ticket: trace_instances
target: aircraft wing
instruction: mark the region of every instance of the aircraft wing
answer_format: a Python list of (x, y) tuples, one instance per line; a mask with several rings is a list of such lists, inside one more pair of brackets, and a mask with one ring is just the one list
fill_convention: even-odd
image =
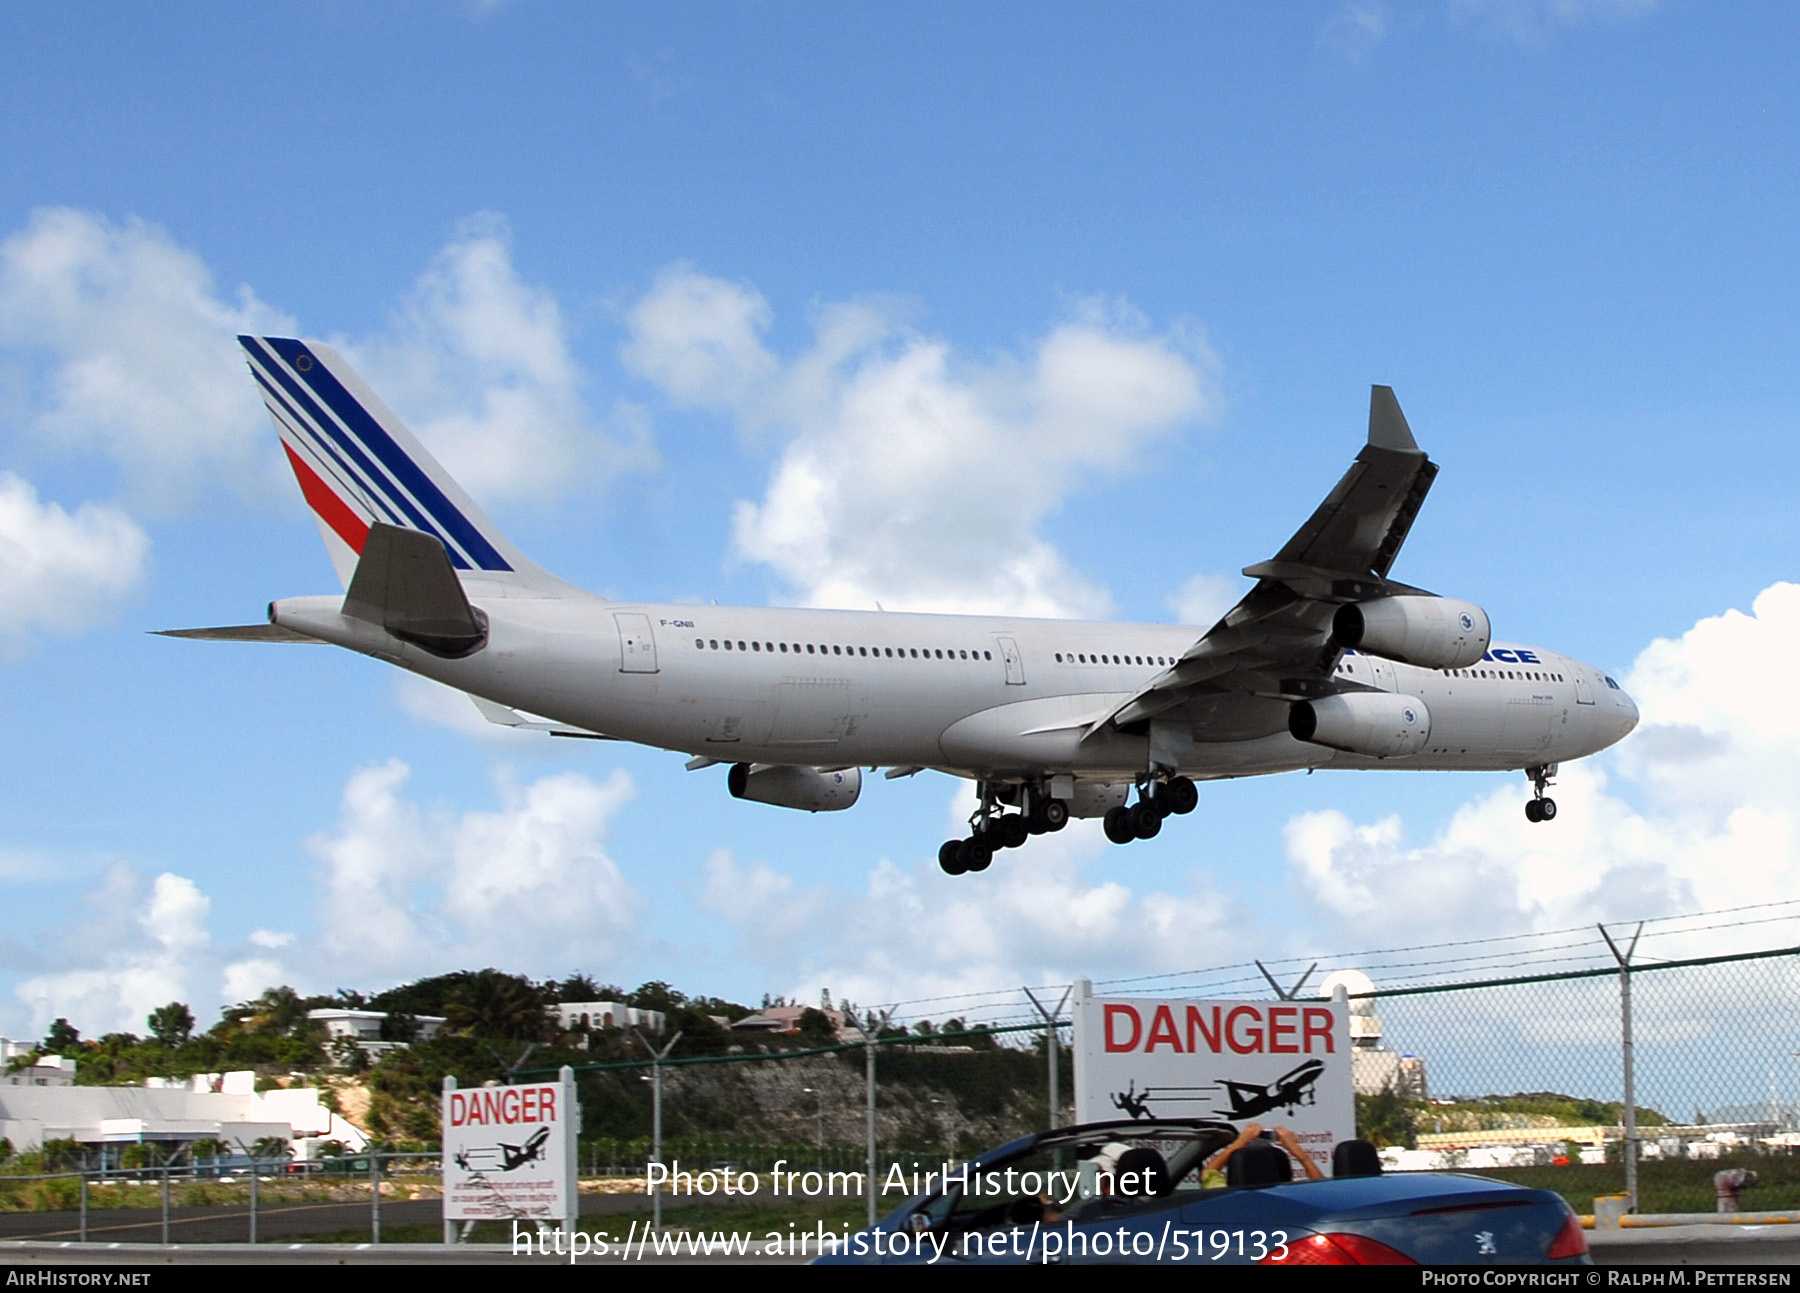
[(1233, 696), (1275, 698), (1315, 694), (1329, 679), (1341, 651), (1330, 640), (1332, 619), (1339, 605), (1380, 595), (1422, 592), (1386, 578), (1438, 470), (1415, 442), (1391, 387), (1372, 387), (1368, 442), (1327, 498), (1272, 559), (1244, 569), (1257, 585), (1171, 667), (1088, 728), (1089, 738), (1107, 727), (1131, 727), (1168, 712), (1200, 706), (1210, 711)]

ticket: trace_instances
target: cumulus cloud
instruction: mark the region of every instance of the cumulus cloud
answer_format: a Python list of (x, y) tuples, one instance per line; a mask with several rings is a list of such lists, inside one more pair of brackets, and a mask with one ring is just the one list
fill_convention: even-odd
[(324, 892), (317, 952), (340, 974), (405, 978), (476, 964), (505, 964), (544, 974), (565, 963), (589, 963), (615, 956), (633, 943), (642, 900), (605, 849), (612, 819), (635, 791), (622, 770), (601, 784), (579, 774), (560, 774), (520, 787), (501, 777), (502, 808), (452, 816), (431, 812), (403, 796), (407, 765), (392, 761), (355, 772), (345, 787), (340, 825), (308, 842), (323, 871)]
[(173, 1000), (191, 1000), (210, 967), (211, 940), (206, 925), (211, 902), (191, 880), (165, 871), (149, 881), (127, 863), (110, 867), (96, 888), (85, 896), (83, 919), (66, 934), (57, 960), (68, 966), (29, 978), (17, 987), (17, 996), (31, 1013), (33, 1027), (41, 1034), (57, 1016), (77, 1020), (87, 1032), (142, 1031), (147, 1013)]
[(72, 634), (107, 619), (137, 588), (145, 572), (149, 541), (143, 530), (119, 508), (110, 504), (83, 503), (71, 514), (55, 503), (41, 502), (30, 483), (11, 473), (0, 472), (0, 606), (5, 608), (0, 637), (27, 635), (37, 630)]
[(36, 212), (24, 229), (0, 243), (0, 342), (26, 359), (28, 424), (45, 442), (68, 449), (101, 452), (117, 464), (136, 504), (161, 512), (180, 507), (205, 486), (223, 479), (240, 488), (263, 489), (274, 455), (264, 414), (232, 338), (245, 331), (292, 332), (294, 323), (243, 286), (231, 300), (220, 297), (205, 263), (159, 228), (134, 219), (120, 225), (88, 212), (53, 208)]
[(341, 343), (370, 384), (402, 416), (462, 484), (481, 500), (545, 500), (579, 486), (602, 484), (621, 472), (651, 467), (655, 460), (643, 419), (627, 405), (617, 407), (605, 428), (590, 414), (584, 397), (585, 375), (570, 353), (566, 324), (554, 293), (523, 279), (514, 265), (506, 222), (492, 213), (469, 218), (424, 273), (394, 316), (389, 335)]
[(773, 567), (802, 605), (1104, 616), (1110, 608), (1109, 594), (1077, 573), (1038, 529), (1067, 497), (1097, 474), (1129, 469), (1144, 449), (1212, 411), (1211, 356), (1199, 336), (1180, 330), (1157, 334), (1130, 308), (1087, 301), (1024, 351), (976, 361), (957, 357), (947, 342), (907, 327), (904, 307), (884, 300), (834, 304), (818, 310), (811, 347), (785, 361), (764, 345), (772, 311), (757, 291), (679, 266), (664, 273), (631, 311), (623, 361), (680, 405), (724, 411), (747, 432), (779, 435), (784, 444), (761, 502), (740, 502), (733, 521), (737, 554)]
[[(11, 350), (22, 387), (13, 397), (39, 441), (56, 448), (102, 453), (121, 470), (133, 508), (163, 514), (178, 511), (204, 489), (222, 482), (252, 496), (263, 496), (281, 477), (273, 432), (234, 338), (241, 333), (296, 334), (300, 325), (244, 287), (226, 298), (201, 257), (156, 226), (67, 209), (37, 211), (25, 228), (0, 244), (0, 345)], [(486, 214), (466, 221), (416, 282), (382, 335), (338, 340), (371, 382), (472, 493), (486, 501), (541, 500), (655, 464), (642, 413), (623, 403), (596, 419), (584, 400), (585, 376), (570, 354), (565, 320), (554, 294), (517, 273), (504, 221)]]
[[(1800, 808), (1791, 789), (1800, 777), (1800, 700), (1777, 690), (1746, 688), (1743, 679), (1778, 676), (1800, 622), (1800, 586), (1782, 583), (1763, 591), (1748, 614), (1733, 610), (1701, 621), (1680, 637), (1652, 642), (1622, 679), (1643, 714), (1640, 729), (1611, 755), (1564, 767), (1555, 795), (1561, 812), (1554, 823), (1534, 827), (1523, 819), (1524, 780), (1469, 801), (1431, 841), (1410, 842), (1398, 817), (1359, 824), (1338, 811), (1301, 814), (1285, 828), (1292, 883), (1328, 927), (1361, 942), (1561, 927), (1600, 919), (1719, 909), (1791, 898), (1800, 884)], [(1713, 950), (1704, 940), (1689, 939), (1690, 950)]]
[(940, 873), (934, 859), (899, 862), (883, 857), (870, 869), (860, 893), (806, 890), (765, 862), (738, 863), (728, 851), (710, 857), (700, 905), (738, 926), (742, 954), (791, 978), (796, 999), (811, 999), (822, 987), (866, 1003), (1008, 990), (1022, 983), (1066, 982), (1078, 973), (1100, 978), (1182, 970), (1201, 962), (1239, 959), (1251, 953), (1255, 935), (1243, 912), (1199, 874), (1190, 874), (1185, 891), (1137, 893), (1117, 880), (1089, 881), (1083, 869), (1111, 851), (1093, 821), (1078, 821), (1061, 833), (1033, 839), (1028, 856), (1003, 853), (983, 876), (953, 880)]

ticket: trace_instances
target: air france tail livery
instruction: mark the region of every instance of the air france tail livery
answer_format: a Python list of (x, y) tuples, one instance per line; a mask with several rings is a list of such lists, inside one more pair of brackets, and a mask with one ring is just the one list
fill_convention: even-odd
[(900, 778), (930, 768), (975, 781), (979, 800), (968, 836), (942, 845), (939, 863), (948, 874), (985, 871), (997, 850), (1064, 827), (1071, 816), (1100, 817), (1115, 844), (1156, 836), (1165, 818), (1197, 806), (1196, 781), (1316, 768), (1523, 769), (1534, 788), (1525, 813), (1535, 823), (1556, 815), (1544, 792), (1559, 763), (1604, 750), (1635, 727), (1638, 712), (1617, 683), (1590, 665), (1546, 649), (1493, 642), (1483, 609), (1393, 581), (1387, 576), (1438, 469), (1418, 447), (1390, 388), (1373, 387), (1367, 444), (1334, 490), (1275, 557), (1245, 570), (1257, 584), (1209, 631), (1165, 625), (610, 602), (564, 583), (519, 553), (334, 350), (313, 341), (241, 337), (248, 362), (346, 592), (273, 601), (266, 624), (172, 632), (190, 638), (328, 643), (382, 659), (465, 692), (492, 722), (561, 736), (630, 741), (691, 755), (689, 769), (728, 764), (727, 789), (738, 798), (815, 812), (848, 809), (860, 795), (863, 767)]

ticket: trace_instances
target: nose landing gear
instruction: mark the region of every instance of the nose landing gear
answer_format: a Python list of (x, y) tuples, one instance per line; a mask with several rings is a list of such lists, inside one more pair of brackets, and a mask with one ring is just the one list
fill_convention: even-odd
[(1525, 814), (1529, 822), (1538, 823), (1553, 820), (1557, 812), (1556, 802), (1544, 794), (1546, 788), (1553, 783), (1553, 778), (1557, 771), (1557, 764), (1530, 766), (1524, 772), (1533, 785), (1533, 797), (1525, 806)]

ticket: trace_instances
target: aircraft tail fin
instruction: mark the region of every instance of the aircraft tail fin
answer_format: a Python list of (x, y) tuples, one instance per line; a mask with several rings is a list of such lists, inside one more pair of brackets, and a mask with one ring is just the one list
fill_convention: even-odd
[(540, 596), (557, 596), (567, 587), (516, 549), (386, 405), (368, 388), (341, 355), (322, 343), (288, 338), (240, 336), (249, 366), (279, 433), (286, 456), (317, 523), (339, 577), (348, 590), (373, 527), (380, 525), (432, 536), (458, 576), (474, 576), (518, 586)]

